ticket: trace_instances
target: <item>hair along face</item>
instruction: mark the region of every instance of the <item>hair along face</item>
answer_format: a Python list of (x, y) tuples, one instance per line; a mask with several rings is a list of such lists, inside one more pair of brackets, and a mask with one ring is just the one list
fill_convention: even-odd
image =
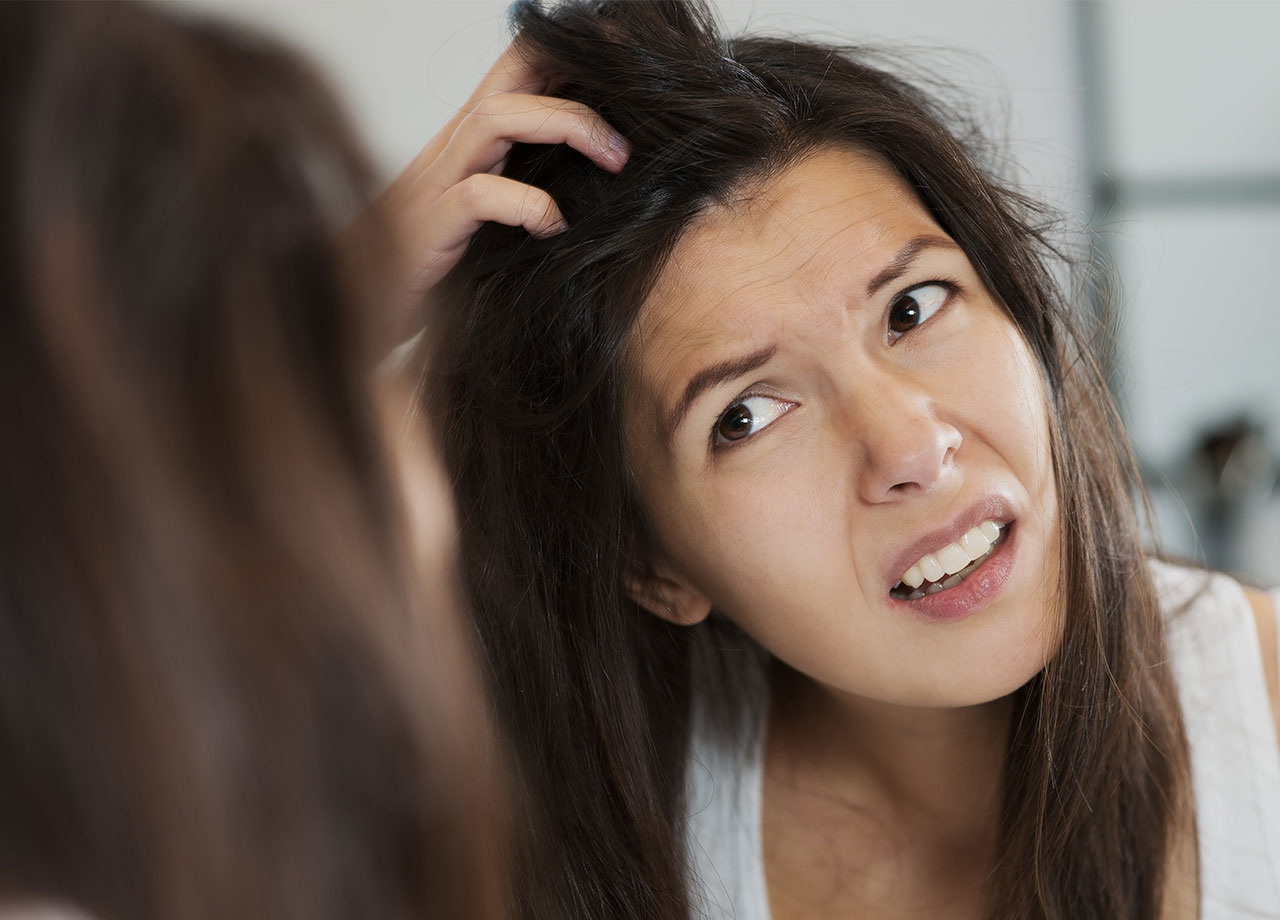
[(0, 657), (0, 909), (25, 901), (67, 903), (99, 919), (492, 917), (499, 900), (483, 736), (444, 573), (419, 574), (371, 370), (382, 275), (378, 265), (351, 263), (337, 243), (340, 224), (370, 193), (368, 168), (331, 96), (302, 61), (255, 36), (129, 4), (9, 4), (0, 9), (0, 243)]
[(789, 39), (721, 37), (705, 5), (673, 2), (574, 2), (546, 12), (528, 3), (515, 9), (518, 40), (560, 95), (593, 107), (633, 145), (623, 172), (608, 176), (566, 148), (516, 147), (505, 174), (551, 192), (570, 229), (545, 241), (497, 225), (483, 228), (450, 283), (456, 306), (442, 337), (443, 360), (427, 386), (460, 505), (464, 569), (499, 713), (527, 773), (532, 832), (519, 855), (522, 917), (688, 917), (681, 832), (683, 775), (695, 656), (731, 672), (745, 642), (708, 634), (732, 630), (722, 621), (680, 629), (647, 614), (626, 597), (624, 578), (649, 561), (644, 516), (629, 486), (621, 423), (627, 408), (624, 356), (638, 313), (678, 239), (700, 213), (820, 149), (845, 149), (873, 155), (896, 169), (939, 225), (962, 247), (981, 278), (1030, 346), (1046, 381), (1061, 525), (1060, 650), (1044, 671), (1018, 692), (1005, 778), (997, 863), (988, 884), (989, 914), (1001, 918), (1148, 918), (1158, 916), (1175, 827), (1184, 818), (1188, 766), (1176, 695), (1164, 660), (1163, 629), (1146, 570), (1133, 508), (1139, 482), (1084, 323), (1055, 283), (1050, 269), (1063, 261), (1047, 236), (1043, 211), (984, 169), (980, 135), (934, 98), (874, 64), (870, 52)]

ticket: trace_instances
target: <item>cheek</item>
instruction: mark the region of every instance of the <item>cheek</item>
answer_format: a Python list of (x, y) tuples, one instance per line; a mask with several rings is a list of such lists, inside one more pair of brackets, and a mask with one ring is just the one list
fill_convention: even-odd
[[(831, 476), (819, 463), (790, 463), (785, 470), (756, 471), (742, 479), (727, 478), (721, 483), (701, 482), (697, 488), (671, 488), (657, 507), (662, 516), (655, 524), (670, 562), (718, 608), (752, 632), (752, 621), (763, 612), (785, 609), (803, 597), (808, 604), (822, 606), (829, 598), (824, 587), (838, 586), (843, 596), (855, 588), (849, 582), (855, 570), (846, 516), (831, 513), (843, 500), (832, 495)], [(834, 577), (839, 572), (849, 573), (844, 579)]]
[(1002, 428), (1000, 439), (1006, 463), (1020, 480), (1029, 500), (1035, 534), (1041, 559), (1046, 625), (1050, 646), (1056, 647), (1061, 617), (1058, 610), (1060, 563), (1060, 528), (1057, 491), (1049, 417), (1049, 397), (1042, 372), (1030, 349), (1018, 334), (1011, 330), (1005, 359), (998, 364), (999, 373), (994, 376), (1005, 397), (997, 402), (998, 410), (993, 414)]
[(986, 383), (982, 410), (988, 420), (990, 438), (1034, 497), (1046, 496), (1056, 505), (1049, 418), (1048, 394), (1040, 368), (1029, 347), (1009, 322), (1003, 322), (999, 334), (989, 337), (992, 346), (982, 358)]
[(749, 579), (764, 569), (780, 550), (776, 538), (781, 527), (794, 531), (797, 523), (804, 518), (799, 505), (789, 493), (766, 489), (748, 488), (730, 483), (721, 489), (704, 483), (699, 490), (681, 490), (675, 476), (667, 481), (678, 484), (669, 490), (656, 505), (655, 530), (659, 533), (664, 548), (692, 580), (709, 594), (715, 594), (717, 585), (729, 585)]

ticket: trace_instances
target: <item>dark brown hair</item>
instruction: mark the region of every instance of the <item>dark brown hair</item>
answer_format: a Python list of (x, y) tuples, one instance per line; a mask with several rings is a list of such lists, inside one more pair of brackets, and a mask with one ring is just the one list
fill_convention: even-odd
[(684, 917), (689, 915), (682, 850), (683, 786), (694, 656), (732, 662), (721, 619), (688, 630), (668, 625), (628, 601), (622, 581), (629, 566), (646, 562), (645, 518), (629, 486), (621, 423), (626, 407), (622, 353), (641, 307), (679, 236), (698, 214), (818, 149), (867, 151), (897, 170), (935, 220), (959, 245), (1036, 355), (1046, 382), (1061, 522), (1063, 639), (1057, 657), (1017, 694), (1005, 779), (997, 862), (987, 888), (991, 917), (1147, 920), (1158, 915), (1175, 831), (1188, 790), (1185, 739), (1134, 515), (1135, 472), (1102, 375), (1051, 270), (1058, 261), (1041, 209), (985, 170), (980, 135), (929, 95), (875, 64), (871, 53), (790, 39), (723, 38), (701, 2), (570, 2), (546, 13), (530, 3), (516, 8), (519, 41), (562, 96), (590, 105), (632, 142), (634, 152), (620, 175), (607, 175), (566, 149), (516, 148), (506, 175), (549, 189), (569, 221), (565, 234), (542, 241), (499, 226), (482, 230), (451, 282), (458, 307), (441, 345), (447, 354), (432, 393), (460, 506), (465, 573), (499, 710), (529, 777), (533, 831), (521, 863), (522, 917)]
[(369, 192), (368, 170), (328, 92), (297, 58), (254, 36), (128, 4), (10, 4), (0, 7), (0, 291), (0, 872), (0, 901), (67, 902), (101, 919), (494, 917), (497, 890), (483, 731), (443, 570), (421, 579), (371, 372), (381, 270), (343, 258), (337, 231)]

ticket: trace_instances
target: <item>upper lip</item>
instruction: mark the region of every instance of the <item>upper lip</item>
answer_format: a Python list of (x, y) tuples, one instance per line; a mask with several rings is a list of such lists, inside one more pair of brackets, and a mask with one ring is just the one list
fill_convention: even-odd
[(978, 500), (946, 524), (928, 532), (913, 540), (894, 553), (887, 567), (886, 580), (891, 588), (899, 583), (904, 573), (927, 553), (933, 553), (952, 542), (958, 542), (963, 534), (985, 521), (990, 520), (1004, 524), (1012, 521), (1014, 517), (1011, 503), (1004, 496), (990, 495)]

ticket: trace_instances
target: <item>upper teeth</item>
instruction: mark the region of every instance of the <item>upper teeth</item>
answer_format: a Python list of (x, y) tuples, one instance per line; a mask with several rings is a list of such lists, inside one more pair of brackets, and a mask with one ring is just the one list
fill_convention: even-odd
[(919, 588), (925, 581), (938, 582), (947, 576), (956, 574), (988, 554), (999, 536), (1002, 525), (995, 521), (988, 520), (966, 532), (958, 541), (949, 544), (934, 553), (924, 555), (902, 575), (901, 582), (913, 589)]

